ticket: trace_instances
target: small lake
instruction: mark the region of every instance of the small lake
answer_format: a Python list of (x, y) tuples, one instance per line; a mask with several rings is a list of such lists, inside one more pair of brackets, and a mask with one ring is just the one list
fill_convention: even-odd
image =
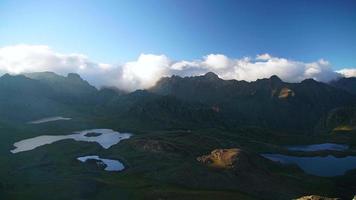
[(71, 118), (69, 118), (58, 116), (54, 116), (56, 117), (52, 117), (44, 118), (33, 121), (27, 122), (30, 124), (39, 124), (49, 122), (55, 121), (66, 120), (71, 120)]
[(107, 159), (99, 158), (101, 157), (94, 155), (90, 155), (92, 156), (87, 156), (79, 157), (76, 159), (84, 163), (89, 160), (94, 160), (99, 161), (99, 165), (101, 163), (106, 166), (105, 167), (104, 170), (107, 171), (121, 171), (125, 169), (124, 165), (120, 162), (116, 160)]
[(262, 156), (270, 160), (282, 163), (283, 164), (296, 164), (307, 173), (318, 176), (331, 177), (333, 176), (344, 175), (346, 171), (356, 168), (356, 156), (350, 156), (342, 157), (338, 158), (331, 155), (323, 157), (318, 156), (312, 157), (306, 157), (290, 156), (279, 154), (262, 154)]
[(15, 143), (14, 144), (15, 149), (11, 150), (12, 153), (17, 153), (32, 150), (41, 146), (54, 143), (55, 142), (63, 140), (70, 139), (77, 141), (91, 142), (95, 142), (102, 146), (105, 150), (125, 139), (128, 139), (133, 135), (129, 133), (120, 133), (110, 129), (92, 129), (90, 130), (86, 130), (75, 132), (69, 135), (46, 135), (38, 136), (33, 138), (25, 139)]
[(308, 152), (317, 151), (329, 150), (336, 151), (344, 151), (350, 148), (348, 147), (350, 146), (343, 144), (328, 143), (324, 143), (322, 144), (304, 145), (287, 146), (287, 149), (291, 151), (304, 151)]

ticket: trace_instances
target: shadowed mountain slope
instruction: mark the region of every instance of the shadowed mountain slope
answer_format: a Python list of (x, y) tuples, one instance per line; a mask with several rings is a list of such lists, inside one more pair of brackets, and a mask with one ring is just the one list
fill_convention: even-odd
[(276, 76), (273, 76), (268, 79), (262, 79), (252, 82), (220, 79), (217, 75), (210, 72), (202, 76), (184, 78), (177, 76), (163, 78), (153, 87), (148, 90), (159, 95), (171, 95), (186, 101), (204, 103), (214, 108), (225, 115), (226, 119), (230, 120), (230, 124), (245, 125), (255, 125), (265, 127), (280, 129), (292, 129), (304, 131), (310, 130), (313, 127), (323, 114), (327, 113), (331, 109), (346, 105), (352, 105), (355, 101), (355, 97), (347, 92), (336, 88), (324, 83), (318, 82), (311, 79), (304, 80), (300, 83), (288, 83), (284, 82)]
[(78, 74), (70, 73), (66, 76), (58, 75), (52, 72), (36, 72), (34, 73), (29, 73), (23, 74), (27, 77), (34, 80), (37, 80), (51, 88), (54, 91), (57, 98), (61, 98), (62, 101), (76, 101), (84, 101), (85, 102), (91, 100), (96, 95), (97, 89), (81, 78)]
[(51, 72), (42, 72), (23, 75), (13, 76), (6, 74), (0, 78), (1, 119), (16, 120), (24, 120), (68, 113), (79, 113), (96, 117), (122, 127), (140, 127), (158, 129), (224, 128), (225, 129), (234, 129), (243, 126), (255, 126), (263, 128), (299, 132), (311, 133), (323, 117), (332, 110), (337, 108), (353, 106), (356, 101), (355, 96), (346, 91), (327, 84), (308, 79), (298, 83), (288, 83), (284, 82), (276, 76), (251, 82), (221, 79), (215, 74), (210, 72), (202, 76), (188, 77), (183, 78), (178, 76), (166, 77), (159, 80), (155, 86), (146, 90), (140, 90), (130, 93), (125, 93), (114, 88), (105, 88), (98, 90), (76, 74), (69, 74), (65, 77)]
[(349, 92), (350, 93), (356, 95), (356, 77), (352, 77), (350, 78), (341, 78), (337, 80), (331, 82), (330, 84), (337, 88), (342, 89)]

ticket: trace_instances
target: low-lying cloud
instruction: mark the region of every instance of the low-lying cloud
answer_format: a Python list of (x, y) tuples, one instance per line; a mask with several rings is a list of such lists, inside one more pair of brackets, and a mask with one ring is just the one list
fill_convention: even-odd
[(44, 71), (52, 71), (62, 75), (73, 72), (79, 74), (85, 79), (97, 87), (104, 86), (115, 86), (125, 90), (131, 91), (137, 89), (141, 89), (153, 86), (162, 76), (178, 75), (183, 76), (188, 76), (201, 75), (210, 71), (214, 72), (224, 79), (233, 79), (251, 81), (262, 78), (267, 78), (273, 75), (277, 75), (283, 80), (289, 82), (299, 82), (305, 79), (310, 78), (320, 81), (327, 82), (342, 76), (349, 77), (356, 76), (356, 69), (352, 68), (334, 71), (329, 62), (323, 59), (313, 62), (305, 62), (276, 57), (268, 54), (262, 54), (255, 57), (231, 58), (221, 54), (210, 54), (196, 60), (190, 60), (174, 61), (164, 55), (140, 54), (137, 60), (116, 65), (96, 62), (91, 60), (86, 56), (82, 54), (65, 54), (57, 53), (47, 46), (43, 45), (16, 45), (0, 48), (0, 75), (6, 73), (15, 74)]
[(341, 74), (345, 77), (349, 78), (350, 77), (356, 77), (356, 69), (354, 68), (349, 68), (347, 69), (342, 69), (338, 71), (337, 72)]

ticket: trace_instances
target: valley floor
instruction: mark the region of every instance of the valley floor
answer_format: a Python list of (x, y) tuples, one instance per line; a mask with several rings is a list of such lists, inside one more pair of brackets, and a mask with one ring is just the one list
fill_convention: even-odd
[[(103, 149), (99, 144), (64, 140), (29, 151), (15, 154), (10, 153), (13, 143), (23, 139), (45, 134), (52, 135), (69, 134), (73, 131), (95, 128), (110, 128), (120, 131), (120, 128), (83, 119), (75, 120), (52, 122), (35, 126), (29, 124), (14, 126), (2, 126), (0, 130), (0, 178), (0, 199), (14, 200), (19, 199), (130, 199), (249, 199), (290, 199), (312, 194), (350, 199), (356, 189), (356, 185), (353, 180), (356, 176), (356, 171), (350, 171), (347, 175), (329, 178), (307, 175), (299, 168), (295, 166), (286, 166), (265, 161), (252, 161), (257, 168), (261, 168), (263, 176), (246, 176), (252, 169), (241, 172), (228, 169), (217, 169), (209, 167), (197, 161), (197, 157), (208, 154), (214, 149), (229, 148), (240, 148), (252, 155), (256, 156), (261, 153), (280, 153), (300, 156), (321, 155), (326, 152), (291, 152), (284, 149), (281, 145), (310, 143), (341, 142), (350, 141), (350, 136), (344, 133), (330, 136), (305, 136), (279, 133), (255, 128), (247, 128), (231, 131), (227, 131), (215, 129), (199, 130), (155, 131), (131, 130), (121, 130), (131, 132), (135, 135), (128, 140), (124, 140), (108, 149)], [(94, 165), (81, 163), (75, 158), (89, 154), (117, 160), (125, 164), (126, 169), (121, 172), (107, 172)], [(327, 152), (337, 156), (356, 155), (353, 147), (345, 152)], [(272, 176), (272, 180), (264, 180)], [(266, 185), (259, 183), (272, 183)]]

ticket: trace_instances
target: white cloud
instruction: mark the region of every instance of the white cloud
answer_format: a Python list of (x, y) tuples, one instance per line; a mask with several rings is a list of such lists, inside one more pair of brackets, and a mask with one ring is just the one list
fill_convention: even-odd
[(356, 77), (356, 68), (344, 68), (346, 69), (342, 69), (338, 71), (336, 71), (346, 77)]
[(269, 54), (265, 53), (266, 54), (260, 54), (256, 56), (256, 60), (268, 60), (272, 58)]
[(326, 82), (336, 78), (341, 75), (333, 71), (329, 63), (322, 59), (318, 61), (307, 63), (299, 61), (290, 60), (283, 58), (273, 57), (268, 54), (257, 55), (255, 60), (248, 57), (246, 57), (239, 59), (232, 59), (220, 54), (211, 54), (206, 56), (201, 60), (197, 60), (193, 62), (184, 61), (175, 63), (173, 66), (183, 66), (185, 67), (175, 68), (184, 71), (196, 72), (191, 75), (196, 75), (203, 74), (209, 71), (211, 71), (217, 74), (222, 78), (227, 79), (233, 79), (251, 81), (263, 78), (267, 78), (273, 75), (279, 76), (282, 80), (290, 82), (299, 82), (305, 79), (310, 78), (320, 81)]
[(227, 68), (230, 64), (230, 59), (224, 55), (220, 54), (210, 54), (204, 57), (204, 61), (201, 63), (204, 65), (209, 69), (222, 69)]
[(137, 61), (128, 62), (122, 66), (122, 77), (118, 80), (120, 83), (120, 87), (130, 90), (149, 87), (154, 85), (161, 76), (167, 75), (170, 68), (170, 60), (164, 55), (141, 54)]
[(356, 76), (356, 69), (344, 69), (336, 72), (331, 68), (331, 64), (323, 59), (313, 62), (304, 62), (276, 57), (266, 54), (257, 55), (254, 60), (250, 57), (238, 58), (230, 58), (221, 54), (210, 54), (199, 59), (195, 60), (171, 61), (166, 55), (141, 54), (137, 60), (128, 62), (121, 65), (114, 65), (110, 64), (93, 62), (87, 56), (80, 54), (63, 54), (55, 52), (47, 46), (41, 45), (17, 45), (0, 48), (0, 75), (4, 73), (18, 74), (27, 72), (52, 71), (64, 75), (71, 72), (78, 73), (92, 84), (99, 87), (104, 85), (115, 86), (127, 90), (131, 90), (146, 88), (152, 86), (163, 76), (177, 75), (184, 76), (188, 76), (201, 75), (210, 71), (214, 72), (224, 79), (233, 79), (251, 81), (262, 78), (267, 78), (273, 75), (277, 75), (283, 80), (289, 82), (298, 82), (308, 78), (312, 78), (317, 80), (326, 82), (343, 75), (347, 77), (352, 76)]
[(85, 78), (96, 85), (106, 84), (105, 77), (101, 77), (101, 75), (106, 75), (106, 72), (112, 70), (112, 66), (108, 64), (91, 62), (85, 55), (79, 54), (61, 54), (55, 52), (47, 46), (43, 45), (16, 45), (14, 46), (9, 46), (0, 48), (0, 72), (14, 74), (44, 71), (52, 71), (62, 75), (65, 75), (72, 72), (81, 74)]
[(178, 62), (174, 63), (171, 67), (172, 70), (176, 70), (181, 71), (187, 69), (185, 68), (195, 67), (199, 67), (199, 63), (198, 62), (190, 61), (186, 61), (185, 60)]

